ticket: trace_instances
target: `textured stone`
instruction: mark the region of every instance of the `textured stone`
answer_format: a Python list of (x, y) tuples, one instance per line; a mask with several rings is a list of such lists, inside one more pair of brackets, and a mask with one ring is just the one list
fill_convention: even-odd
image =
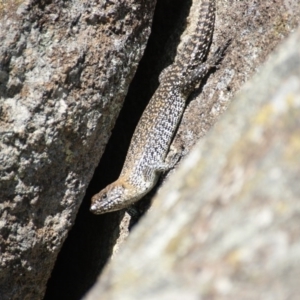
[(45, 286), (60, 248), (73, 222), (89, 181), (104, 149), (121, 107), (129, 85), (143, 53), (149, 36), (155, 2), (138, 0), (127, 1), (18, 1), (1, 1), (0, 6), (0, 197), (0, 281), (1, 299), (42, 299)]
[(270, 52), (291, 32), (300, 24), (300, 1), (284, 1), (280, 0), (272, 1), (267, 0), (263, 1), (254, 1), (216, 0), (217, 10), (215, 30), (212, 47), (212, 53), (228, 39), (232, 38), (232, 43), (228, 50), (220, 67), (212, 74), (201, 88), (192, 95), (176, 137), (173, 146), (184, 149), (184, 153), (187, 153), (196, 142), (207, 133), (227, 108), (230, 103), (233, 96), (249, 78), (259, 70), (261, 65), (266, 59)]
[[(109, 258), (111, 251), (110, 247), (115, 243), (116, 235), (119, 234), (117, 220), (124, 212), (118, 212), (101, 216), (92, 216), (88, 210), (91, 196), (113, 181), (118, 177), (123, 164), (126, 153), (126, 139), (130, 140), (132, 134), (127, 128), (132, 125), (132, 133), (139, 118), (139, 114), (143, 109), (141, 103), (150, 98), (158, 84), (158, 76), (161, 70), (173, 61), (180, 36), (186, 23), (186, 18), (191, 1), (160, 0), (155, 11), (155, 25), (140, 67), (134, 81), (122, 112), (98, 171), (98, 179), (93, 181), (93, 190), (87, 193), (84, 205), (68, 240), (59, 256), (59, 261), (53, 274), (47, 300), (63, 295), (73, 295), (80, 286), (85, 286), (82, 291), (92, 284), (96, 275)], [(175, 138), (175, 146), (183, 149), (185, 155), (191, 148), (212, 126), (229, 105), (232, 96), (254, 73), (258, 71), (268, 55), (281, 40), (299, 24), (300, 8), (300, 1), (227, 1), (217, 0), (217, 18), (216, 25), (211, 53), (229, 38), (234, 39), (220, 67), (208, 77), (198, 91), (195, 92), (183, 118), (179, 132)], [(147, 200), (151, 200), (155, 190), (135, 205), (139, 212), (144, 210), (147, 205)], [(125, 222), (121, 228), (120, 241), (127, 235), (128, 229)], [(176, 10), (181, 13), (180, 22), (173, 16)], [(166, 47), (164, 38), (169, 38)], [(132, 223), (132, 218), (130, 224), (136, 222), (136, 215)], [(171, 32), (168, 25), (174, 28)], [(158, 44), (161, 50), (157, 51)]]
[(221, 119), (203, 140), (198, 143), (179, 168), (167, 181), (154, 202), (150, 211), (131, 234), (119, 253), (106, 269), (95, 286), (85, 298), (89, 300), (102, 299), (282, 299), (296, 299), (300, 292), (298, 281), (300, 273), (300, 231), (299, 220), (300, 206), (299, 201), (300, 193), (299, 178), (300, 128), (299, 123), (300, 113), (300, 31), (299, 28), (272, 56), (256, 76), (240, 92)]
[[(216, 0), (217, 8), (215, 30), (211, 50), (211, 55), (220, 46), (224, 44), (228, 39), (232, 39), (232, 43), (219, 67), (211, 73), (191, 96), (180, 125), (173, 142), (172, 146), (185, 156), (196, 142), (205, 136), (225, 111), (231, 102), (233, 96), (249, 78), (259, 70), (272, 50), (291, 32), (300, 25), (300, 1), (294, 1), (234, 1)], [(162, 61), (172, 61), (171, 57), (176, 55), (174, 43), (172, 37)], [(155, 189), (137, 203), (138, 210), (143, 211), (156, 192)], [(191, 8), (187, 24), (193, 22), (195, 9)], [(158, 187), (163, 183), (168, 174), (162, 174)], [(180, 25), (175, 29), (180, 32)], [(163, 63), (158, 59), (158, 65)], [(201, 0), (193, 0), (196, 2)], [(186, 38), (183, 34), (182, 38)]]

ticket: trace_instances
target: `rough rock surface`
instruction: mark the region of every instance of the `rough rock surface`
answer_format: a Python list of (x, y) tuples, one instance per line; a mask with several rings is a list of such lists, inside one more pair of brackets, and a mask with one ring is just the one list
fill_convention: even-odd
[[(0, 164), (0, 292), (3, 299), (37, 299), (41, 298), (55, 259), (69, 229), (73, 223), (78, 207), (94, 169), (102, 153), (136, 67), (147, 41), (155, 1), (87, 1), (5, 0), (0, 2), (0, 137), (1, 141)], [(273, 48), (299, 24), (300, 1), (267, 0), (259, 1), (217, 0), (217, 19), (213, 45), (214, 49), (229, 37), (233, 37), (233, 42), (221, 66), (192, 97), (175, 142), (186, 153), (197, 140), (207, 132), (226, 108), (232, 95), (259, 67)], [(87, 212), (89, 230), (77, 234), (77, 244), (70, 246), (72, 251), (66, 251), (65, 261), (72, 265), (71, 276), (59, 278), (64, 287), (68, 279), (70, 289), (74, 290), (74, 273), (82, 283), (88, 276), (77, 266), (102, 266), (109, 252), (103, 239), (114, 239), (116, 231), (110, 224), (119, 219), (122, 213), (101, 216), (92, 216)], [(171, 62), (177, 44), (172, 42), (163, 55), (157, 54), (152, 57), (147, 70), (143, 75), (144, 87), (139, 88), (135, 102), (139, 102), (148, 86), (153, 87), (157, 83), (148, 74), (162, 68)], [(86, 235), (97, 245), (80, 257), (70, 256), (84, 243)], [(171, 21), (170, 12), (181, 1), (169, 0), (158, 0), (165, 3), (165, 11), (161, 12), (166, 22)], [(158, 27), (157, 44), (161, 43), (160, 36), (167, 33), (164, 26)], [(132, 110), (128, 113), (129, 122), (137, 116)], [(98, 252), (100, 259), (95, 261), (93, 255)], [(94, 226), (96, 218), (104, 223)], [(122, 148), (123, 141), (113, 150)], [(100, 171), (104, 177), (110, 172)]]
[[(100, 216), (91, 215), (88, 210), (91, 196), (110, 183), (118, 177), (126, 154), (127, 147), (140, 114), (158, 85), (158, 76), (161, 70), (173, 61), (180, 36), (185, 26), (188, 13), (192, 1), (172, 0), (159, 0), (156, 7), (152, 31), (146, 51), (131, 85), (123, 108), (100, 164), (97, 173), (90, 185), (74, 226), (60, 253), (47, 291), (49, 300), (62, 295), (70, 295), (79, 294), (76, 289), (83, 291), (94, 282), (96, 275), (110, 257), (112, 247), (119, 232), (118, 222), (125, 212), (117, 212)], [(219, 69), (212, 73), (199, 89), (192, 96), (175, 140), (175, 146), (183, 149), (183, 154), (187, 153), (193, 144), (207, 132), (226, 109), (233, 94), (257, 71), (268, 55), (280, 41), (296, 28), (300, 21), (300, 1), (294, 1), (270, 0), (260, 1), (217, 0), (217, 17), (213, 43), (211, 53), (229, 38), (234, 39)], [(154, 194), (155, 190), (135, 205), (138, 211), (144, 211)], [(128, 231), (128, 219), (120, 225), (121, 234), (120, 243)], [(131, 225), (137, 220), (130, 220)], [(181, 15), (178, 20), (178, 13)]]
[(274, 0), (258, 1), (252, 0), (248, 1), (226, 0), (217, 0), (217, 16), (212, 48), (212, 52), (224, 43), (228, 38), (232, 38), (232, 43), (219, 69), (210, 76), (202, 89), (195, 92), (190, 99), (190, 103), (186, 110), (174, 144), (184, 148), (186, 154), (198, 140), (203, 137), (218, 119), (221, 114), (226, 110), (233, 96), (240, 88), (253, 74), (259, 70), (261, 65), (270, 53), (276, 46), (281, 41), (300, 24), (300, 1), (292, 1)]
[[(192, 146), (208, 132), (219, 118), (226, 110), (233, 96), (252, 75), (259, 71), (262, 64), (274, 48), (300, 24), (300, 1), (284, 1), (280, 0), (270, 1), (257, 1), (217, 0), (217, 6), (215, 30), (211, 50), (211, 54), (231, 37), (232, 42), (220, 66), (206, 78), (198, 90), (192, 94), (172, 146), (178, 149), (185, 156), (191, 150)], [(164, 65), (171, 62), (175, 54), (174, 43), (170, 43), (168, 51), (158, 64)], [(150, 202), (156, 192), (155, 188), (151, 193), (145, 196), (143, 200), (138, 203), (137, 207), (144, 211), (144, 203)], [(193, 7), (188, 21), (193, 23)], [(167, 176), (162, 176), (160, 183), (164, 181)], [(188, 34), (188, 30), (182, 34)]]
[(87, 186), (98, 163), (123, 102), (128, 87), (143, 53), (149, 36), (155, 1), (132, 0), (110, 1), (100, 0), (90, 1), (43, 1), (29, 0), (23, 1), (0, 1), (0, 204), (0, 299), (42, 299), (45, 290), (45, 286), (60, 248), (73, 222)]
[(176, 173), (171, 176), (159, 193), (150, 211), (131, 234), (119, 253), (106, 269), (95, 286), (85, 298), (89, 300), (104, 299), (277, 299), (298, 299), (300, 291), (299, 281), (300, 271), (300, 228), (299, 224), (300, 204), (299, 166), (300, 150), (300, 28), (280, 48), (253, 79), (237, 96), (221, 119), (202, 141), (192, 150)]
[[(233, 96), (249, 78), (258, 72), (263, 62), (279, 43), (300, 25), (300, 1), (294, 1), (273, 0), (259, 1), (217, 0), (216, 23), (211, 50), (211, 54), (231, 37), (232, 42), (220, 66), (205, 78), (199, 89), (194, 92), (191, 96), (172, 146), (183, 152), (183, 157), (191, 150), (192, 146), (208, 132), (219, 118), (226, 110)], [(164, 55), (157, 59), (157, 65), (162, 68), (171, 63), (176, 53), (176, 38), (171, 39)], [(145, 196), (146, 201), (153, 198), (155, 191)], [(193, 13), (188, 22), (193, 22)], [(180, 23), (175, 31), (180, 31)], [(151, 85), (152, 80), (146, 79)], [(183, 35), (189, 32), (188, 29)]]

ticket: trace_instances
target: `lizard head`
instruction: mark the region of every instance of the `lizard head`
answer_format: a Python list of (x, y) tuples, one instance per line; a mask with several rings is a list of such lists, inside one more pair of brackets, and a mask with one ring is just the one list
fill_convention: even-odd
[(95, 214), (101, 214), (114, 211), (119, 210), (129, 205), (128, 202), (128, 189), (125, 184), (121, 184), (116, 181), (109, 185), (98, 193), (92, 197), (90, 211)]

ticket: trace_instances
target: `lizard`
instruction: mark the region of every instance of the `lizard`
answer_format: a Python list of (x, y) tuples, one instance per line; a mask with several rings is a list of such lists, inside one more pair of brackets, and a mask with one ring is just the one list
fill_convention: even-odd
[(199, 14), (193, 32), (188, 37), (180, 43), (173, 63), (163, 70), (159, 78), (159, 86), (150, 100), (140, 119), (132, 137), (125, 161), (122, 169), (119, 178), (92, 197), (90, 211), (95, 214), (101, 214), (126, 208), (139, 200), (155, 186), (161, 173), (171, 169), (177, 163), (178, 155), (169, 147), (180, 121), (189, 96), (199, 85), (201, 81), (211, 68), (217, 66), (228, 46), (229, 42), (215, 52), (212, 57), (205, 60), (207, 56), (211, 42), (214, 29), (216, 4), (214, 0), (203, 0), (199, 2)]

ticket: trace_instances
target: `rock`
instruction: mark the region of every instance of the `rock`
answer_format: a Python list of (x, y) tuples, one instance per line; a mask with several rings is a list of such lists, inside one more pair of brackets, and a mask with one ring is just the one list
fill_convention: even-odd
[(256, 76), (238, 93), (227, 111), (206, 137), (201, 140), (183, 162), (179, 169), (167, 181), (158, 194), (150, 210), (133, 231), (119, 253), (107, 267), (94, 287), (84, 299), (88, 300), (105, 299), (270, 299), (296, 299), (300, 292), (298, 281), (300, 266), (300, 228), (299, 223), (300, 199), (299, 173), (300, 133), (299, 121), (300, 115), (300, 33), (299, 28), (272, 56)]
[(41, 299), (58, 253), (72, 225), (88, 184), (99, 161), (121, 107), (129, 85), (144, 51), (149, 35), (155, 1), (90, 1), (86, 2), (46, 1), (32, 1), (28, 0), (19, 5), (20, 1), (4, 1), (0, 6), (0, 150), (0, 247), (1, 251), (0, 266), (0, 281), (1, 299)]
[(208, 132), (215, 123), (226, 110), (236, 92), (259, 70), (272, 50), (300, 24), (300, 3), (297, 1), (292, 1), (288, 3), (283, 3), (276, 1), (230, 1), (220, 0), (216, 2), (217, 6), (215, 30), (212, 43), (211, 53), (224, 44), (229, 38), (233, 40), (219, 67), (190, 98), (190, 102), (186, 110), (173, 145), (178, 148), (184, 148), (184, 154), (188, 153), (193, 145)]

